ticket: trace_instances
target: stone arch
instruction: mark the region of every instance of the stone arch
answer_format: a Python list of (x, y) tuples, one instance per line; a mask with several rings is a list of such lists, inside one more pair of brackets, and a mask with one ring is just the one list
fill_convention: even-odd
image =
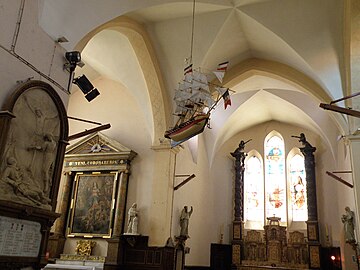
[(133, 48), (138, 61), (142, 69), (150, 100), (152, 112), (153, 125), (154, 127), (152, 137), (152, 141), (153, 145), (158, 145), (162, 140), (164, 132), (169, 125), (170, 121), (170, 113), (169, 103), (170, 105), (168, 94), (166, 93), (159, 65), (152, 45), (149, 37), (142, 25), (124, 16), (121, 16), (98, 27), (82, 38), (76, 46), (75, 49), (81, 51), (83, 50), (92, 37), (103, 30), (108, 29), (116, 30), (128, 38), (129, 42)]
[[(278, 62), (267, 60), (254, 58), (250, 58), (239, 63), (227, 71), (227, 73), (224, 79), (224, 85), (229, 88), (233, 88), (243, 81), (255, 75), (259, 75), (275, 79), (286, 83), (292, 85), (318, 102), (330, 103), (331, 98), (324, 88), (307, 75), (287, 65)], [(212, 142), (206, 143), (210, 150), (209, 153), (209, 160), (213, 159), (215, 154), (225, 142), (221, 139), (224, 134), (221, 127), (213, 128), (211, 131)], [(330, 117), (340, 134), (347, 134), (348, 127), (348, 123), (345, 117), (340, 114), (329, 113)], [(331, 146), (331, 151), (334, 153), (336, 147), (336, 143), (331, 135), (327, 134), (319, 126), (319, 130), (318, 134), (323, 138), (327, 145)], [(228, 112), (224, 112), (224, 116), (228, 119), (235, 111), (230, 109)]]
[[(315, 81), (308, 76), (301, 72), (285, 64), (273, 61), (255, 58), (251, 58), (241, 62), (227, 72), (227, 76), (225, 78), (225, 83), (227, 87), (232, 87), (238, 84), (242, 81), (254, 75), (262, 75), (292, 84), (304, 92), (308, 94), (320, 102), (329, 103), (332, 99), (323, 87), (322, 87)], [(344, 133), (347, 129), (348, 124), (343, 116), (339, 114), (333, 115), (331, 115), (340, 130)]]

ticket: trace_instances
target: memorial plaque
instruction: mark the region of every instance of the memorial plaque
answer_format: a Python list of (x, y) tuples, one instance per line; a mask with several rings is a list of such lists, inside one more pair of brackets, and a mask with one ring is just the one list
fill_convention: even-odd
[(0, 216), (0, 256), (8, 256), (31, 257), (38, 257), (41, 241), (41, 233), (40, 231), (41, 227), (40, 223), (24, 220)]

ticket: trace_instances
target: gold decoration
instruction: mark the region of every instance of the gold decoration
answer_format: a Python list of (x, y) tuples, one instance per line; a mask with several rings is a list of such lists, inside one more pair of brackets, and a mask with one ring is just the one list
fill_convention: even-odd
[(77, 245), (75, 250), (77, 255), (85, 255), (90, 256), (92, 252), (92, 249), (95, 247), (96, 243), (95, 241), (89, 240), (79, 240), (78, 242), (77, 240)]
[(232, 262), (235, 264), (239, 265), (241, 261), (240, 260), (240, 245), (233, 245), (232, 248)]
[(290, 232), (289, 235), (289, 242), (287, 243), (292, 244), (300, 244), (305, 243), (305, 239), (304, 234), (298, 231), (293, 231), (295, 232)]
[(308, 224), (308, 239), (311, 240), (317, 240), (316, 225), (312, 224)]
[(261, 236), (261, 232), (255, 230), (251, 230), (249, 231), (248, 232), (245, 238), (246, 243), (247, 242), (261, 242), (262, 240)]
[(319, 246), (311, 246), (309, 247), (310, 259), (310, 266), (315, 268), (319, 268), (320, 266), (320, 261)]
[(241, 232), (240, 228), (240, 224), (234, 224), (233, 227), (233, 239), (240, 239), (241, 237), (241, 233), (239, 232)]
[(60, 257), (61, 260), (74, 261), (72, 260), (79, 261), (84, 261), (84, 260), (88, 261), (105, 262), (105, 257), (103, 256), (89, 256), (85, 255), (67, 254), (61, 254)]

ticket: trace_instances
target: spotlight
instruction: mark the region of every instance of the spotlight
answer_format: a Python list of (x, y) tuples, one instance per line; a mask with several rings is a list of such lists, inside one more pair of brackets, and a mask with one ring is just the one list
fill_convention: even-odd
[(79, 51), (70, 51), (72, 52), (67, 52), (65, 53), (65, 57), (68, 62), (64, 64), (64, 69), (68, 70), (70, 74), (68, 83), (68, 87), (67, 89), (70, 94), (70, 89), (71, 83), (73, 80), (73, 78), (74, 72), (78, 64), (79, 65), (81, 62), (81, 55)]
[(85, 75), (83, 75), (78, 77), (73, 80), (73, 83), (76, 84), (85, 95), (85, 97), (89, 102), (91, 101), (99, 95), (100, 95), (99, 91), (95, 88), (94, 87), (90, 81), (89, 81)]
[(79, 51), (73, 51), (71, 52), (67, 52), (65, 53), (65, 57), (71, 65), (75, 65), (75, 66), (79, 63), (81, 62), (81, 55)]

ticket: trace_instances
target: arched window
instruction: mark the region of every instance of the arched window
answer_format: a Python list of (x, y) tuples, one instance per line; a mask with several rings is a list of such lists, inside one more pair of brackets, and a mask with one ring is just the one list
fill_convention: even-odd
[(244, 218), (247, 223), (248, 227), (261, 229), (264, 224), (264, 192), (263, 173), (262, 163), (258, 156), (260, 154), (250, 153), (245, 162), (244, 188), (245, 192), (244, 193)]
[(290, 209), (293, 221), (306, 221), (308, 218), (308, 212), (306, 198), (307, 198), (306, 189), (306, 178), (304, 164), (304, 158), (301, 154), (296, 154), (289, 160), (290, 194)]
[(284, 155), (285, 151), (284, 142), (282, 138), (278, 135), (274, 135), (269, 138), (265, 140), (265, 201), (266, 217), (276, 216), (281, 218), (281, 223), (286, 224), (287, 220), (287, 215), (286, 211), (287, 207), (286, 194), (286, 183), (285, 160)]
[(285, 225), (294, 230), (302, 230), (307, 228), (305, 222), (308, 218), (306, 186), (306, 180), (304, 158), (299, 149), (295, 147), (285, 157), (285, 143), (280, 133), (273, 131), (264, 139), (264, 156), (255, 150), (251, 150), (245, 160), (244, 185), (244, 213), (245, 229), (263, 229), (267, 217), (273, 217), (274, 215), (281, 218), (281, 225)]

